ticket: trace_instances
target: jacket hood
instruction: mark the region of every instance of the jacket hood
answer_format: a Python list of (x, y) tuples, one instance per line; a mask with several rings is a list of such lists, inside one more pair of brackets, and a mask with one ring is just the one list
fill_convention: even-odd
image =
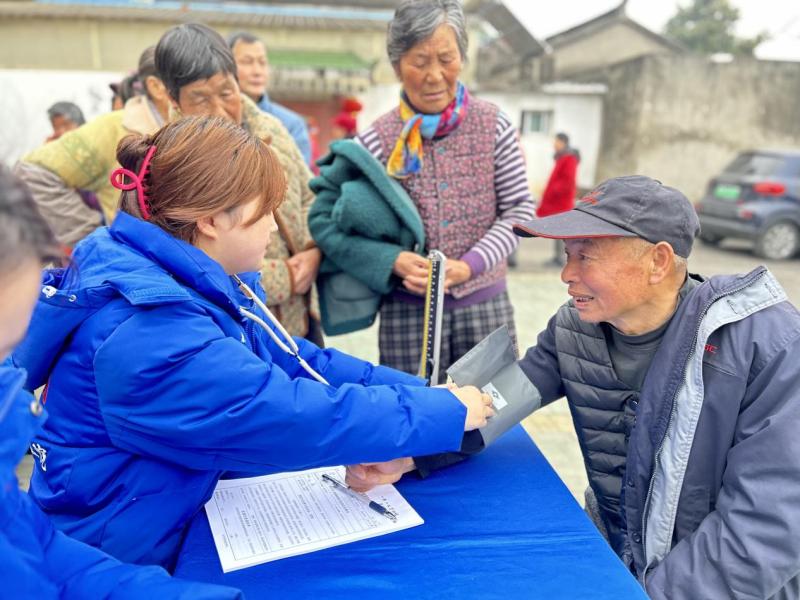
[[(132, 306), (153, 306), (194, 300), (199, 295), (239, 319), (238, 307), (249, 303), (220, 265), (200, 250), (175, 238), (155, 225), (120, 212), (111, 227), (100, 228), (78, 244), (73, 253), (73, 264), (67, 269), (45, 271), (41, 298), (35, 309), (28, 334), (13, 354), (13, 365), (24, 364), (28, 374), (27, 389), (34, 389), (46, 383), (51, 368), (66, 341), (84, 321), (114, 298), (123, 298)], [(258, 272), (239, 275), (250, 287), (262, 295)]]

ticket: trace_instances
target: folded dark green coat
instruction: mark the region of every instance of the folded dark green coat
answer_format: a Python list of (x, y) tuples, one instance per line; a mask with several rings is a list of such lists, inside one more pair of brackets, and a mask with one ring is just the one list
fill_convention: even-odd
[(323, 329), (329, 336), (346, 333), (370, 326), (374, 321), (383, 295), (390, 293), (399, 282), (391, 270), (400, 251), (423, 251), (425, 242), (423, 223), (414, 204), (400, 184), (386, 174), (385, 167), (357, 142), (350, 140), (338, 140), (331, 145), (329, 154), (318, 161), (321, 175), (311, 180), (310, 187), (317, 197), (309, 212), (309, 230), (324, 255), (317, 280)]

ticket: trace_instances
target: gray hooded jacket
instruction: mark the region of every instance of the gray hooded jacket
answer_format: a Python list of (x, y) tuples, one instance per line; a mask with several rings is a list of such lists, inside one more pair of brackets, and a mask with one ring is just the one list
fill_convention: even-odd
[(687, 291), (652, 361), (640, 395), (631, 392), (616, 378), (601, 327), (581, 321), (571, 303), (564, 304), (519, 364), (546, 403), (566, 395), (585, 459), (588, 475), (613, 547), (632, 568), (652, 598), (800, 598), (800, 326), (800, 315), (771, 274), (761, 267), (746, 276), (717, 276)]

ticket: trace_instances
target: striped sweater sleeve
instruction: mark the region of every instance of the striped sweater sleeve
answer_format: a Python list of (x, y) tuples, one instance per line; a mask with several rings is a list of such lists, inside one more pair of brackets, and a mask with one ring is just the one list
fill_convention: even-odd
[(384, 164), (382, 153), (382, 146), (379, 138), (377, 132), (373, 126), (368, 128), (353, 138), (357, 142), (363, 146), (375, 159)]
[(506, 259), (518, 245), (518, 239), (512, 229), (513, 224), (532, 219), (535, 211), (533, 200), (528, 185), (525, 162), (515, 129), (506, 115), (499, 111), (496, 126), (494, 161), (494, 176), (497, 218), (484, 236), (467, 252), (460, 258), (470, 265), (473, 277), (495, 266)]

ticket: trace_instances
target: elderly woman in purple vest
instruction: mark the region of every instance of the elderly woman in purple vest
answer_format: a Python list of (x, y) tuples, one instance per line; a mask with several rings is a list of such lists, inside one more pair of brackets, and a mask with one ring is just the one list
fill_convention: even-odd
[[(387, 50), (390, 61), (402, 85), (399, 106), (380, 117), (357, 138), (405, 188), (422, 216), (428, 250), (436, 249), (447, 255), (445, 311), (443, 317), (440, 373), (496, 328), (506, 323), (514, 336), (513, 310), (506, 288), (507, 258), (517, 245), (511, 224), (533, 217), (534, 207), (528, 186), (523, 156), (513, 124), (495, 105), (471, 96), (459, 79), (467, 54), (468, 39), (464, 14), (459, 0), (407, 0), (397, 9), (388, 29)], [(423, 299), (427, 280), (428, 262), (423, 256), (403, 250), (396, 258), (393, 270), (403, 284), (386, 298), (380, 310), (380, 363), (411, 373), (419, 369), (423, 330)]]

